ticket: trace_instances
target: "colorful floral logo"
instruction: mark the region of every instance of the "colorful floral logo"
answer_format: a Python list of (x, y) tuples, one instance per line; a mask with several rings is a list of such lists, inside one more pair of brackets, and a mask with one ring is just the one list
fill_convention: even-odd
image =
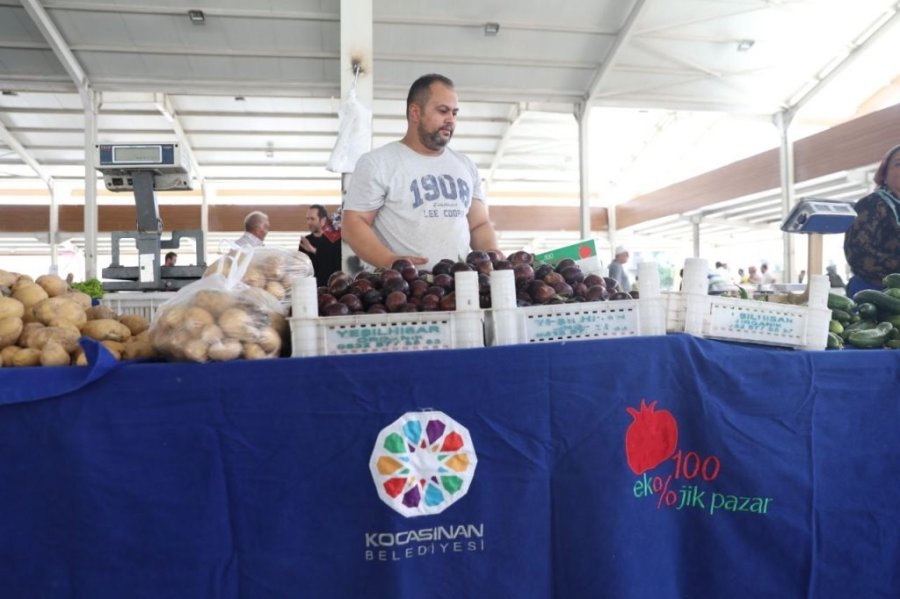
[(477, 456), (468, 430), (441, 411), (407, 412), (380, 432), (370, 457), (370, 470), (380, 498), (390, 507), (405, 517), (439, 514), (467, 493), (477, 465)]

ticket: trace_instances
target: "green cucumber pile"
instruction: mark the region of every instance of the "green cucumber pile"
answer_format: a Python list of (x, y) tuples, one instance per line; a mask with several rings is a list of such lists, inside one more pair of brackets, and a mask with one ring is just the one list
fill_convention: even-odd
[(858, 291), (852, 298), (829, 293), (828, 308), (832, 310), (832, 319), (829, 326), (827, 349), (838, 349), (849, 347), (860, 349), (900, 349), (900, 272), (886, 275), (882, 281), (884, 288), (881, 292), (873, 289)]

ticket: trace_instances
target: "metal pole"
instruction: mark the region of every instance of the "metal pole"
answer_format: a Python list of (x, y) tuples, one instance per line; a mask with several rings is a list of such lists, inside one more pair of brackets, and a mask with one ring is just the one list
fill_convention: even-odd
[(95, 149), (97, 134), (97, 111), (98, 107), (96, 93), (89, 89), (81, 90), (83, 102), (85, 120), (84, 159), (84, 193), (85, 279), (98, 278), (97, 262), (98, 240), (97, 176), (95, 166)]
[[(774, 121), (779, 133), (780, 143), (779, 164), (782, 193), (782, 211), (781, 220), (783, 221), (794, 207), (794, 164), (793, 147), (789, 133), (790, 124), (793, 118), (793, 112), (785, 110), (774, 114)], [(793, 263), (794, 247), (794, 236), (787, 233), (782, 233), (783, 240), (784, 284), (795, 279), (796, 275)], [(810, 277), (814, 273), (810, 272), (806, 276)]]
[(580, 239), (588, 239), (591, 235), (590, 190), (590, 167), (589, 154), (590, 144), (589, 133), (590, 107), (583, 102), (574, 106), (574, 116), (578, 124), (579, 138), (579, 172), (580, 194)]

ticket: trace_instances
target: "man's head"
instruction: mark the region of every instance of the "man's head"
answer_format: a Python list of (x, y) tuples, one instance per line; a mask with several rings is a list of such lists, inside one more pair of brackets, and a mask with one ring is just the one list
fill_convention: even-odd
[(626, 263), (629, 257), (629, 252), (624, 246), (620, 245), (615, 248), (614, 254), (615, 252), (615, 260), (621, 263)]
[(177, 253), (169, 251), (165, 256), (165, 261), (164, 266), (175, 266), (177, 261)]
[(748, 269), (748, 273), (751, 277), (752, 276), (757, 274), (757, 268), (754, 266), (749, 266)]
[(429, 74), (421, 77), (412, 84), (408, 94), (406, 107), (408, 125), (407, 138), (411, 137), (428, 151), (436, 154), (440, 153), (452, 137), (455, 128), (456, 116), (458, 112), (458, 100), (452, 80), (444, 76), (436, 74)]
[(245, 231), (254, 235), (261, 240), (264, 240), (270, 228), (269, 219), (267, 215), (260, 211), (253, 211), (246, 216), (244, 222)]
[(766, 273), (768, 270), (768, 266), (766, 263), (762, 263), (760, 267), (760, 272), (762, 273)]
[(306, 218), (308, 229), (313, 235), (320, 235), (322, 232), (322, 228), (327, 221), (328, 215), (327, 210), (322, 205), (314, 204), (309, 207)]
[(875, 176), (875, 183), (880, 186), (886, 186), (896, 194), (900, 194), (900, 144), (889, 150), (880, 164)]

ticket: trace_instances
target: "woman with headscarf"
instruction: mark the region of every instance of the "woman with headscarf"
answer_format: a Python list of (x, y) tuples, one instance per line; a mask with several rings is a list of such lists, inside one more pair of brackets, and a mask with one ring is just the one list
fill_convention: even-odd
[(883, 289), (882, 279), (887, 274), (900, 272), (900, 145), (896, 145), (885, 155), (875, 175), (876, 190), (858, 201), (855, 206), (857, 216), (845, 234), (844, 247), (845, 257), (853, 272), (847, 286), (847, 294), (851, 296), (860, 290), (869, 288)]

